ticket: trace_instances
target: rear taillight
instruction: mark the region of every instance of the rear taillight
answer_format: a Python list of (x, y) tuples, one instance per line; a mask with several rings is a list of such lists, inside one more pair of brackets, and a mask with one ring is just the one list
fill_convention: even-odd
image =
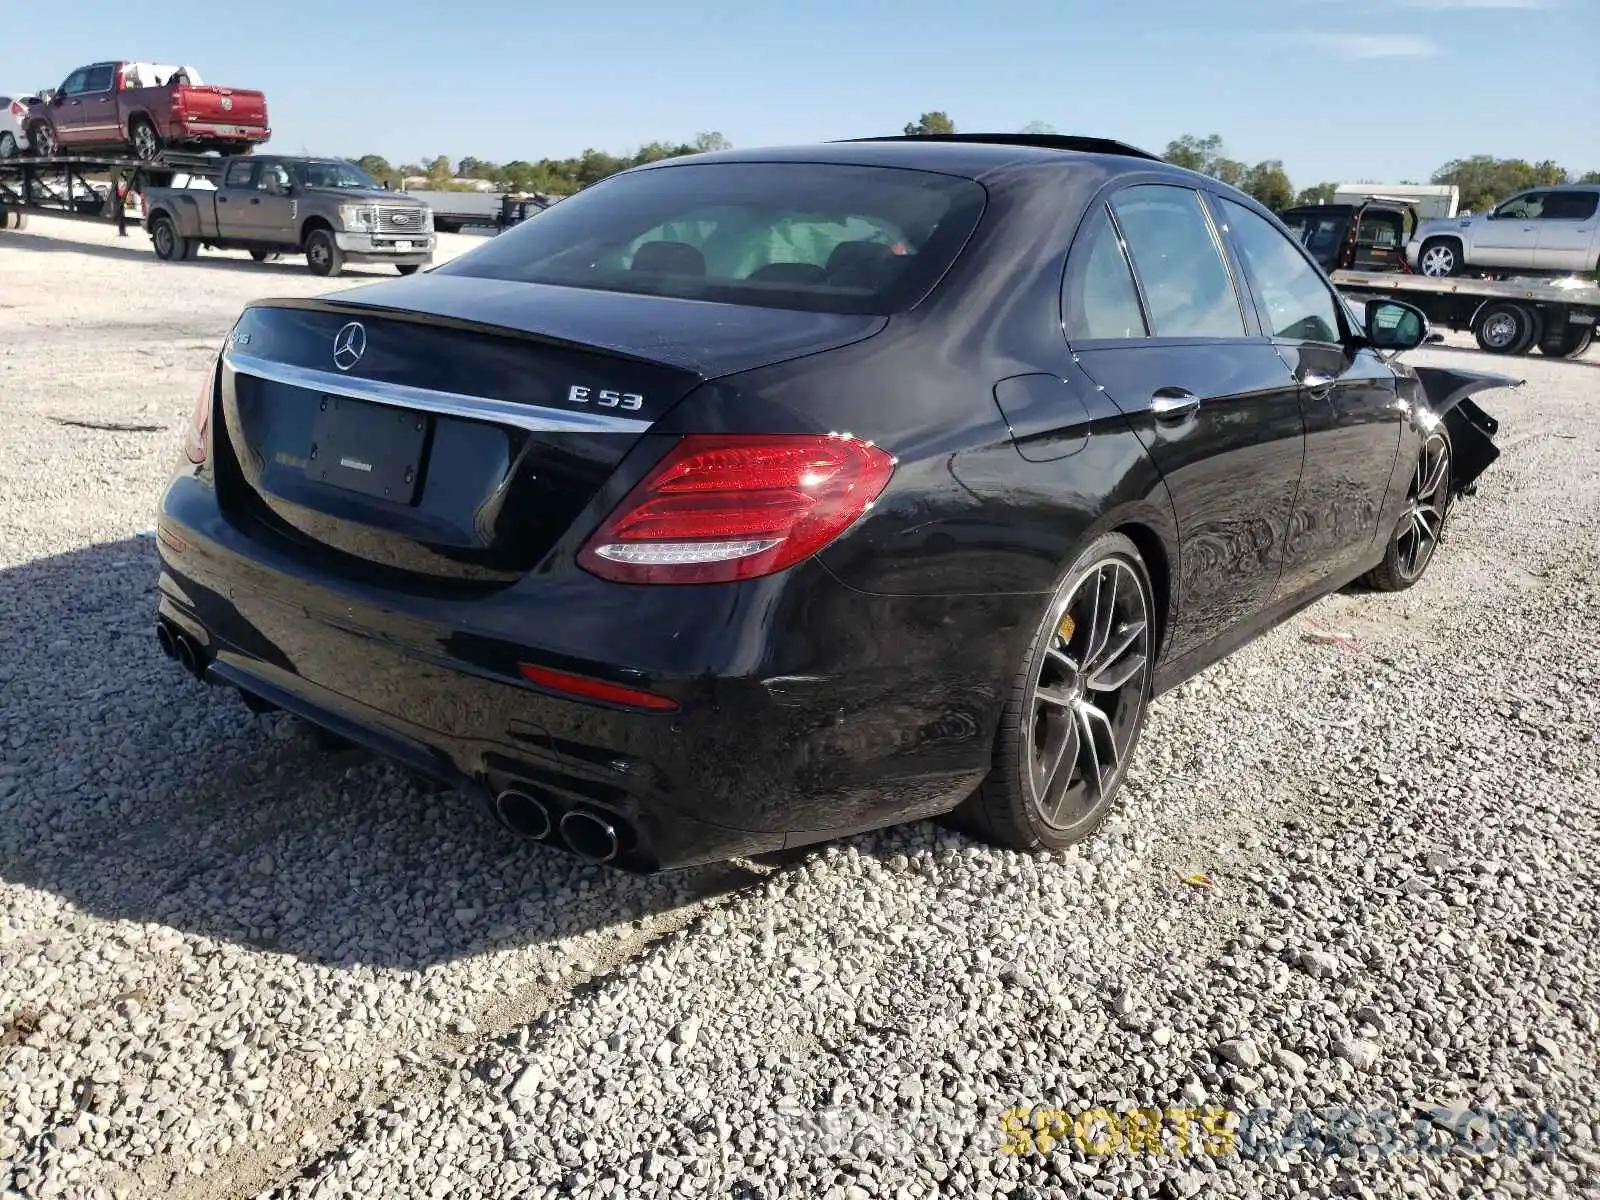
[(27, 113), (27, 109), (17, 101), (13, 100), (10, 104), (10, 110), (15, 117), (20, 118), (24, 117)]
[(208, 430), (215, 393), (217, 371), (215, 363), (208, 373), (203, 387), (197, 399), (185, 440), (185, 451), (189, 460), (196, 465), (203, 464), (207, 459)]
[(877, 446), (846, 435), (692, 436), (685, 437), (624, 499), (584, 545), (578, 560), (587, 571), (611, 581), (653, 584), (692, 584), (730, 582), (776, 573), (818, 552), (861, 517), (887, 486), (896, 464), (893, 457)]

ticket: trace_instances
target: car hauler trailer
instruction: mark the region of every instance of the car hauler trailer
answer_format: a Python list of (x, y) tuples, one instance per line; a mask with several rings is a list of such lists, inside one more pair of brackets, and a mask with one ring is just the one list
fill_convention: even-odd
[(167, 152), (150, 161), (115, 157), (65, 156), (0, 160), (0, 230), (24, 228), (28, 212), (46, 213), (56, 216), (115, 221), (120, 235), (126, 236), (129, 202), (140, 197), (140, 209), (134, 213), (135, 224), (142, 222), (142, 193), (151, 186), (171, 186), (178, 177), (214, 180), (224, 161), (216, 156)]
[(1409, 274), (1336, 270), (1331, 277), (1337, 288), (1357, 302), (1386, 297), (1416, 305), (1434, 325), (1472, 332), (1481, 350), (1495, 354), (1524, 354), (1535, 348), (1551, 357), (1577, 358), (1586, 352), (1594, 340), (1596, 324), (1600, 319), (1600, 285), (1584, 278), (1488, 280), (1461, 278), (1435, 278)]

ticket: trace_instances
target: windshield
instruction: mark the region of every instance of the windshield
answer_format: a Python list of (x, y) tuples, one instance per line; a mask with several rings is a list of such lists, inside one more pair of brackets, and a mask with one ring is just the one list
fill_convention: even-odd
[(295, 166), (301, 185), (310, 188), (326, 188), (380, 190), (378, 183), (354, 164), (340, 162), (336, 163), (302, 163)]
[(981, 216), (986, 192), (970, 179), (896, 168), (786, 163), (704, 163), (655, 168), (617, 176), (590, 187), (477, 249), (437, 269), (435, 273), (836, 313), (887, 314), (907, 309), (927, 292), (954, 260)]

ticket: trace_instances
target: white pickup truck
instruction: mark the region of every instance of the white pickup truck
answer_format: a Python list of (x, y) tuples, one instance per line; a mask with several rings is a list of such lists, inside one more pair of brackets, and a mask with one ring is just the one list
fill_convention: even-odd
[(1600, 270), (1600, 184), (1548, 186), (1521, 192), (1485, 213), (1421, 222), (1405, 246), (1407, 261), (1424, 276), (1442, 277), (1471, 272), (1529, 275), (1556, 275)]

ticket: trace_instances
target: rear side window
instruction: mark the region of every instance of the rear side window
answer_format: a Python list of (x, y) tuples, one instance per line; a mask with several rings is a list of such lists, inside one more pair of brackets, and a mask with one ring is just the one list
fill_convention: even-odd
[(1600, 196), (1600, 192), (1573, 191), (1575, 192), (1551, 192), (1546, 198), (1543, 211), (1543, 219), (1578, 220), (1585, 220), (1595, 215)]
[(111, 89), (114, 81), (114, 68), (108, 65), (89, 68), (83, 90), (87, 93), (107, 91)]
[(224, 181), (224, 186), (241, 188), (248, 187), (255, 164), (247, 160), (240, 160), (229, 164)]
[(1165, 185), (1139, 185), (1118, 192), (1110, 202), (1126, 240), (1144, 297), (1154, 337), (1239, 337), (1245, 334), (1243, 315), (1216, 236), (1198, 194), (1191, 189)]
[(690, 163), (619, 175), (588, 188), (475, 250), (438, 268), (434, 273), (837, 313), (889, 314), (905, 310), (920, 300), (955, 260), (983, 212), (986, 194), (973, 180), (898, 168), (783, 163)]
[(1086, 223), (1071, 250), (1064, 283), (1063, 324), (1068, 340), (1145, 338), (1147, 331), (1134, 280), (1124, 250), (1103, 206)]
[(1261, 315), (1273, 336), (1289, 339), (1333, 343), (1341, 341), (1334, 294), (1316, 270), (1296, 248), (1292, 241), (1262, 217), (1230, 200), (1223, 200), (1223, 210), (1261, 309)]

